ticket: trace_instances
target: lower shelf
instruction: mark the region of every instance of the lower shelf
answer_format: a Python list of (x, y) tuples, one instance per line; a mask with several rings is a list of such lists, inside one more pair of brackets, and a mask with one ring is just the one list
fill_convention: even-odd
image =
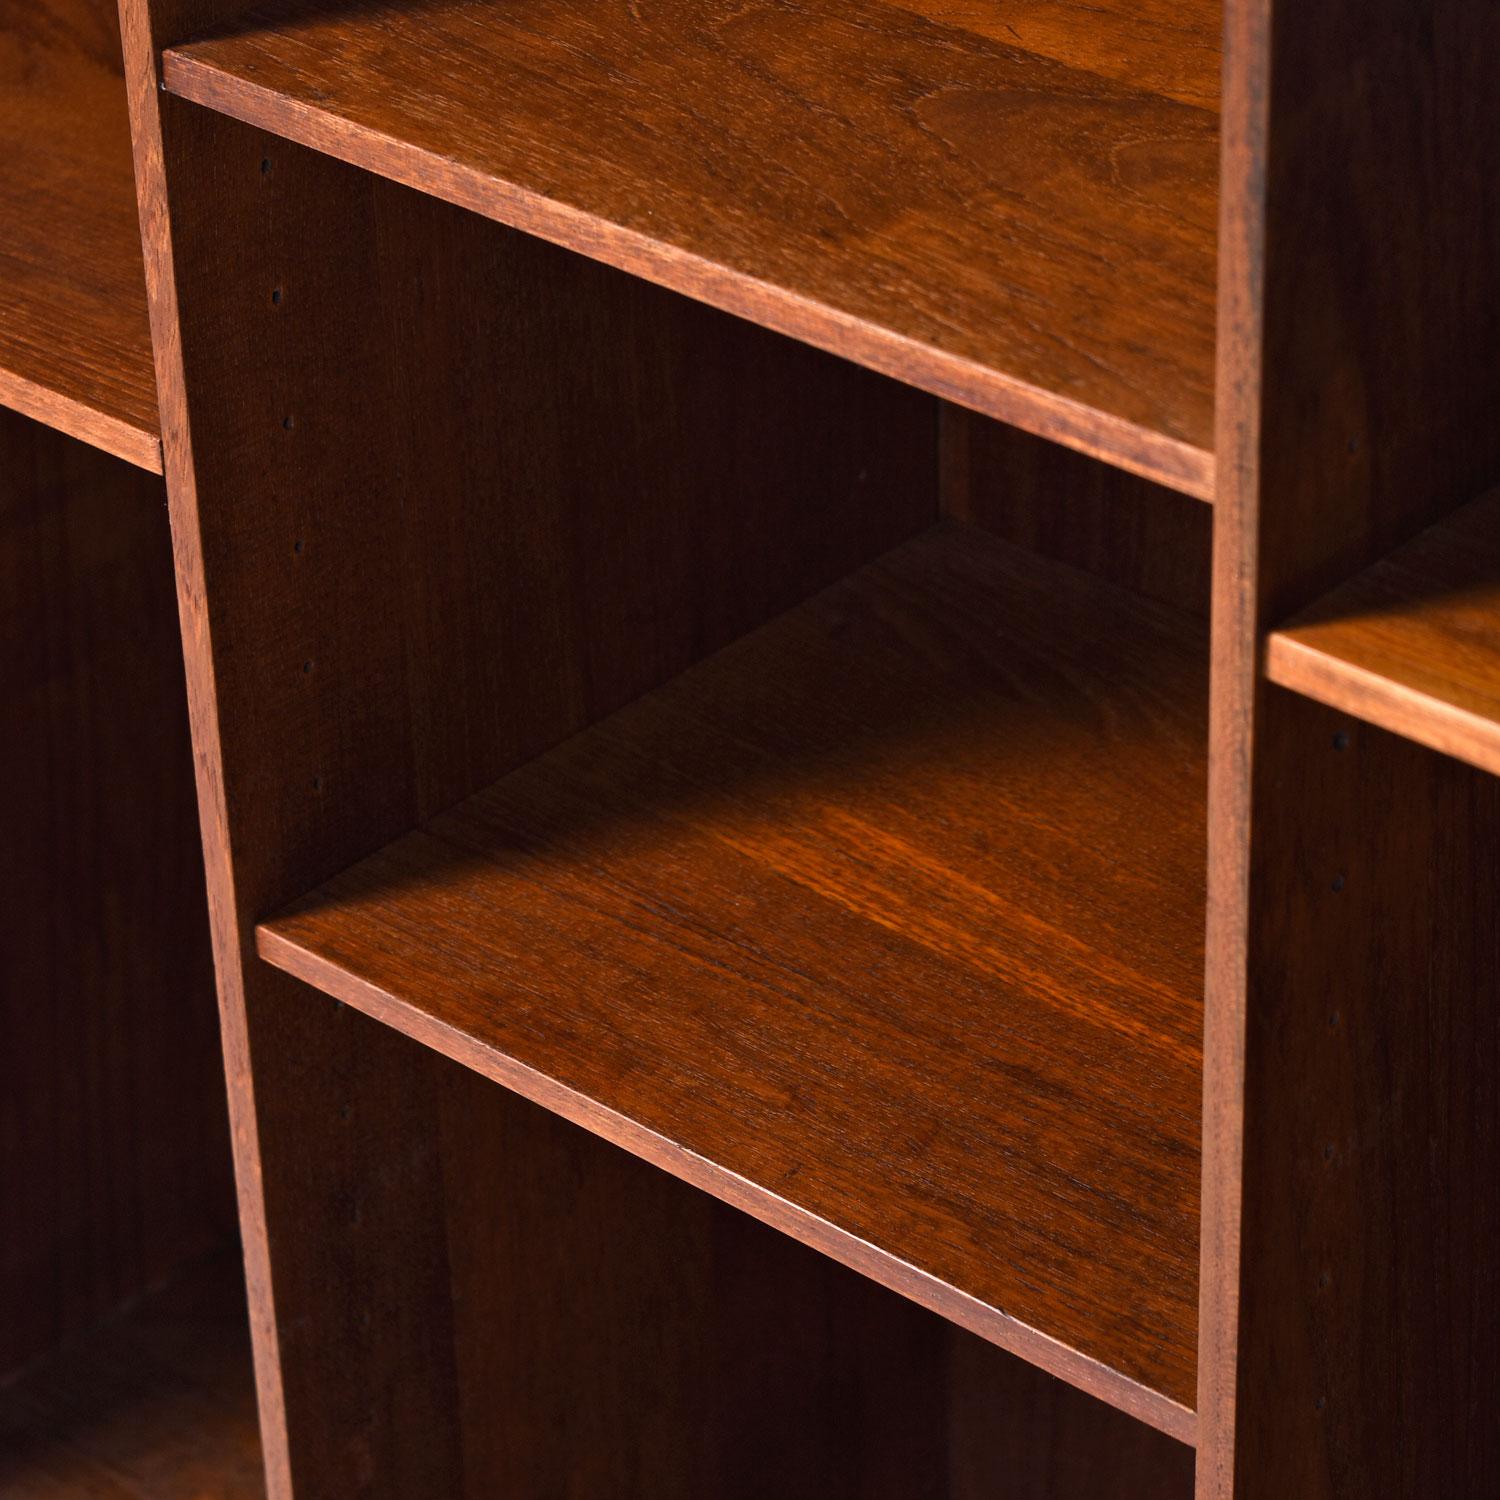
[(1493, 774), (1500, 774), (1500, 490), (1460, 509), (1336, 589), (1268, 638), (1265, 673), (1271, 681)]
[(939, 526), (365, 861), (260, 928), (259, 952), (273, 963), (1181, 1438), (1192, 1439), (1196, 1333), (1204, 840), (1205, 649), (1197, 622), (965, 528)]
[(0, 1494), (10, 1500), (203, 1500), (259, 1500), (265, 1493), (259, 1449), (254, 1386), (238, 1255), (221, 1256), (139, 1303), (126, 1314), (33, 1365), (0, 1390)]

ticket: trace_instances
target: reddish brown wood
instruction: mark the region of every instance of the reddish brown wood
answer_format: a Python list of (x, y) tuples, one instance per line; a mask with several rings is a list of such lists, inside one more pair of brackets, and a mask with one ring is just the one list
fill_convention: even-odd
[[(1211, 497), (1217, 120), (1208, 98), (1220, 8), (1209, 0), (1171, 8), (1105, 6), (1106, 23), (1068, 4), (1020, 6), (1016, 23), (949, 0), (815, 0), (728, 8), (695, 0), (648, 6), (545, 0), (445, 0), (410, 8), (379, 3), (273, 6), (166, 54), (165, 81), (175, 93), (715, 304), (1201, 497)], [(1150, 54), (1167, 59), (1125, 80), (1121, 58)]]
[(1492, 773), (1500, 775), (1500, 496), (1499, 492), (1463, 508), (1323, 598), (1269, 637), (1265, 669), (1271, 680)]
[(118, 34), (111, 0), (5, 0), (0, 6), (0, 403), (148, 469), (162, 471), (157, 411)]
[(456, 1065), (427, 1054), (440, 1080), (449, 1240), (463, 1381), (465, 1460), (471, 1493), (536, 1492), (574, 1496), (846, 1497), (850, 1500), (987, 1500), (998, 1492), (1024, 1500), (1184, 1500), (1191, 1494), (1191, 1451), (916, 1307), (864, 1278)]
[(0, 412), (0, 690), (5, 702), (0, 740), (0, 1284), (0, 1376), (6, 1375), (234, 1234), (221, 1071), (164, 498), (159, 479), (9, 412)]
[[(1328, 722), (1259, 680), (1265, 632), (1459, 503), (1492, 486), (1500, 470), (1500, 433), (1490, 408), (1500, 373), (1500, 308), (1492, 294), (1500, 258), (1500, 214), (1488, 185), (1500, 171), (1500, 123), (1485, 103), (1500, 57), (1500, 34), (1487, 7), (1456, 0), (1413, 8), (1394, 0), (1227, 0), (1212, 742), (1199, 1473), (1202, 1500), (1467, 1493), (1493, 1460), (1494, 1358), (1456, 1334), (1445, 1353), (1440, 1341), (1490, 1295), (1474, 1274), (1488, 1210), (1446, 1208), (1490, 1191), (1447, 1108), (1489, 1066), (1446, 1017), (1493, 990), (1486, 827), (1420, 755), (1382, 745), (1372, 752), (1365, 799), (1327, 779)], [(1385, 1172), (1375, 1208), (1348, 1194), (1331, 1213), (1316, 1162), (1327, 1144)], [(1292, 903), (1342, 874), (1367, 892), (1314, 926)], [(1369, 1276), (1404, 1267), (1419, 1279), (1439, 1271), (1428, 1306), (1370, 1291)], [(1307, 1031), (1335, 999), (1369, 1017), (1356, 1048)], [(1334, 1373), (1344, 1389), (1339, 1416), (1324, 1419)], [(1454, 840), (1446, 868), (1433, 869), (1437, 838)]]
[(234, 1253), (205, 1261), (108, 1323), (32, 1365), (19, 1380), (0, 1386), (0, 1491), (10, 1500), (254, 1500), (264, 1497), (240, 1265)]
[(1180, 1435), (1191, 1433), (1198, 1067), (1201, 661), (1187, 620), (960, 528), (945, 528), (901, 550), (352, 870), (261, 929), (260, 951), (272, 961)]
[(996, 536), (1204, 618), (1208, 615), (1213, 511), (1180, 494), (1021, 431), (947, 405), (941, 412), (942, 513), (982, 527)]
[[(272, 1494), (336, 1489), (352, 1466), (393, 1495), (452, 1493), (459, 1438), (450, 1364), (412, 1357), (418, 1330), (449, 1318), (431, 1277), (440, 1246), (411, 1230), (413, 1280), (383, 1283), (384, 1320), (362, 1327), (369, 1305), (359, 1277), (318, 1275), (323, 1245), (341, 1244), (344, 1267), (377, 1261), (394, 1224), (433, 1223), (432, 1115), (404, 1115), (410, 1145), (391, 1169), (381, 1138), (318, 1160), (310, 1115), (354, 1073), (391, 1098), (406, 1097), (400, 1060), (358, 1057), (287, 998), (299, 988), (253, 960), (245, 942), (251, 920), (935, 517), (935, 417), (931, 400), (487, 222), (165, 96), (152, 87), (150, 37), (139, 11), (128, 26), (163, 377), (166, 445), (210, 878)], [(351, 1221), (349, 1207), (374, 1177), (382, 1207)], [(372, 1420), (400, 1388), (401, 1421)]]

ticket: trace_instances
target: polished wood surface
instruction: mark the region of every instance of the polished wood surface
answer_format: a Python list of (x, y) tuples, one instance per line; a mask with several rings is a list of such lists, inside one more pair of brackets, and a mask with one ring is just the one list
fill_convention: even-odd
[(963, 528), (944, 527), (914, 542), (367, 861), (260, 928), (260, 953), (292, 972), (795, 1233), (1179, 1435), (1190, 1434), (1197, 1175), (1203, 661), (1191, 622)]
[[(301, 2), (238, 16), (217, 35), (173, 46), (164, 59), (165, 83), (178, 94), (652, 279), (1192, 493), (1211, 498), (1217, 125), (1212, 96), (1219, 4), (1092, 7), (1034, 3), (996, 11), (951, 0), (818, 0), (735, 6), (704, 0), (636, 5), (625, 0), (323, 4)], [(1156, 59), (1128, 78), (1130, 57)]]
[[(439, 1116), (457, 1360), (462, 1378), (463, 1494), (477, 1500), (497, 1494), (646, 1497), (656, 1500), (995, 1500), (1186, 1500), (1191, 1493), (1192, 1450), (990, 1345), (785, 1236), (404, 1038), (396, 1044), (420, 1052)], [(343, 1025), (374, 1030), (376, 1025), (346, 1007)]]
[(1493, 494), (1461, 509), (1335, 590), (1269, 637), (1265, 671), (1272, 681), (1495, 774), (1500, 774), (1500, 494)]
[(0, 787), (0, 1271), (0, 1378), (235, 1234), (221, 1067), (165, 502), (160, 479), (10, 412), (0, 410)]
[[(451, 1385), (440, 1361), (412, 1357), (436, 1336), (431, 1279), (383, 1282), (384, 1317), (371, 1326), (358, 1282), (319, 1274), (325, 1243), (339, 1247), (339, 1264), (386, 1255), (393, 1224), (430, 1225), (441, 1194), (430, 1124), (401, 1112), (409, 1145), (346, 1132), (328, 1155), (310, 1151), (348, 1077), (385, 1078), (387, 1100), (408, 1097), (401, 1059), (366, 1055), (287, 996), (302, 989), (252, 956), (252, 921), (936, 518), (936, 416), (932, 399), (578, 257), (158, 92), (142, 16), (126, 16), (158, 322), (177, 330), (164, 352), (164, 428), (236, 1138), (271, 1493), (327, 1492), (358, 1467), (396, 1496), (448, 1493), (457, 1441)], [(400, 1237), (419, 1267), (437, 1253), (417, 1228)], [(401, 1381), (400, 1421), (370, 1419)], [(382, 1209), (348, 1210), (377, 1183)], [(165, 206), (162, 174), (185, 187)]]
[(0, 1388), (0, 1494), (7, 1500), (261, 1500), (264, 1495), (239, 1258), (231, 1252), (200, 1263), (102, 1325), (79, 1335)]
[(107, 0), (0, 0), (0, 402), (156, 473), (162, 466), (141, 247), (132, 174), (130, 137), (114, 8)]
[[(1199, 1461), (1200, 1500), (1471, 1493), (1463, 1466), (1484, 1472), (1496, 1368), (1455, 1343), (1448, 1372), (1419, 1388), (1392, 1378), (1425, 1314), (1409, 1303), (1367, 1304), (1357, 1267), (1383, 1253), (1390, 1265), (1431, 1255), (1447, 1266), (1429, 1326), (1440, 1327), (1467, 1295), (1485, 1301), (1475, 1221), (1428, 1209), (1388, 1217), (1378, 1232), (1353, 1199), (1343, 1220), (1322, 1214), (1321, 1143), (1287, 1128), (1313, 1112), (1312, 1090), (1345, 1119), (1351, 1148), (1389, 1149), (1391, 1170), (1420, 1172), (1425, 1152), (1457, 1198), (1489, 1190), (1457, 1153), (1440, 1173), (1443, 1147), (1419, 1132), (1400, 1145), (1381, 1116), (1391, 1093), (1425, 1096), (1440, 1085), (1433, 1056), (1409, 1023), (1470, 988), (1469, 1004), (1489, 993), (1483, 843), (1461, 847), (1447, 886), (1432, 879), (1426, 835), (1407, 828), (1431, 797), (1424, 761), (1393, 756), (1378, 800), (1340, 799), (1349, 827), (1327, 823), (1321, 774), (1326, 746), (1262, 672), (1266, 635), (1316, 599), (1500, 479), (1500, 433), (1492, 403), (1500, 378), (1500, 214), (1489, 184), (1500, 178), (1500, 117), (1489, 105), (1500, 49), (1492, 7), (1467, 0), (1226, 0), (1213, 673)], [(1277, 1018), (1301, 1022), (1323, 1007), (1328, 973), (1372, 1015), (1368, 1051), (1311, 1068)], [(1315, 878), (1368, 889), (1357, 921), (1336, 903), (1325, 932), (1297, 923), (1297, 947), (1288, 947), (1284, 907)], [(1344, 1370), (1367, 1372), (1358, 1404), (1332, 1416), (1325, 1346), (1284, 1333), (1336, 1318)], [(1311, 871), (1302, 862), (1317, 830), (1335, 867)], [(1448, 1381), (1485, 1396), (1467, 1403), (1445, 1399)], [(1427, 951), (1404, 925), (1427, 914)], [(1395, 1433), (1410, 1438), (1399, 1468), (1390, 1465)], [(1462, 817), (1458, 803), (1437, 803), (1440, 818)], [(1344, 846), (1365, 857), (1342, 870)], [(1329, 1238), (1308, 1240), (1314, 1220)]]

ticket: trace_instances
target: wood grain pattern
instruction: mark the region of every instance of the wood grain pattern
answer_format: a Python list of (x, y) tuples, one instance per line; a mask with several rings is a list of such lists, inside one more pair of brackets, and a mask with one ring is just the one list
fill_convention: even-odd
[(0, 5), (0, 403), (159, 474), (162, 467), (155, 386), (119, 41), (111, 3), (5, 0)]
[(272, 961), (1182, 1437), (1191, 1435), (1201, 914), (1202, 661), (1190, 621), (961, 528), (943, 528), (903, 549), (354, 868), (260, 929), (259, 951)]
[[(749, 7), (685, 0), (662, 3), (452, 0), (409, 6), (367, 3), (275, 6), (166, 53), (165, 80), (175, 93), (656, 281), (1196, 495), (1211, 498), (1217, 126), (1214, 111), (1118, 79), (1122, 8), (1106, 6), (1107, 26), (1059, 14), (1070, 6), (1020, 6), (1015, 23), (950, 1), (763, 0)], [(1134, 46), (1187, 53), (1175, 93), (1201, 93), (1219, 6), (1196, 0), (1168, 22), (1155, 10)]]
[(1323, 598), (1268, 638), (1265, 672), (1272, 681), (1495, 774), (1500, 774), (1500, 493), (1466, 506)]
[[(1400, 829), (1429, 794), (1420, 760), (1392, 770), (1384, 803), (1340, 803), (1352, 821), (1343, 833), (1324, 821), (1314, 737), (1285, 732), (1286, 702), (1261, 675), (1266, 633), (1500, 477), (1500, 432), (1491, 407), (1500, 376), (1500, 202), (1489, 186), (1500, 176), (1500, 119), (1487, 105), (1500, 54), (1492, 7), (1454, 0), (1413, 7), (1396, 0), (1226, 0), (1213, 675), (1210, 768), (1210, 852), (1199, 1472), (1202, 1500), (1469, 1492), (1450, 1478), (1486, 1443), (1470, 1412), (1441, 1398), (1447, 1382), (1484, 1386), (1485, 1366), (1463, 1368), (1462, 1342), (1426, 1394), (1375, 1375), (1398, 1370), (1418, 1313), (1388, 1304), (1366, 1309), (1357, 1278), (1334, 1279), (1322, 1292), (1300, 1258), (1300, 1216), (1328, 1223), (1331, 1267), (1379, 1252), (1363, 1211), (1324, 1221), (1318, 1177), (1303, 1172), (1289, 1121), (1305, 1117), (1311, 1083), (1267, 1019), (1312, 1013), (1327, 969), (1354, 995), (1400, 986), (1412, 1007), (1445, 1005), (1441, 967), (1465, 944), (1483, 941), (1484, 904), (1469, 905), (1456, 884), (1451, 925), (1427, 880), (1429, 850)], [(1376, 885), (1362, 923), (1300, 933), (1306, 952), (1281, 946), (1281, 911), (1306, 873), (1295, 856), (1314, 829), (1371, 850), (1358, 878)], [(1311, 1318), (1339, 1318), (1343, 1367), (1369, 1373), (1360, 1420), (1379, 1441), (1347, 1442), (1347, 1429), (1312, 1420), (1326, 1374), (1309, 1344), (1277, 1338), (1291, 1321)], [(1405, 1025), (1393, 996), (1379, 1011), (1387, 1062), (1371, 1051), (1316, 1076), (1318, 1088), (1425, 1092), (1442, 1085), (1425, 1048), (1401, 1046)], [(1451, 1221), (1438, 1210), (1382, 1224), (1389, 1264), (1444, 1243)], [(1413, 913), (1430, 912), (1429, 955), (1412, 941), (1387, 949), (1383, 911), (1404, 935)], [(1393, 1433), (1406, 1433), (1427, 1470), (1389, 1467)], [(1495, 981), (1472, 953), (1467, 978), (1481, 996)], [(1412, 1137), (1393, 1166), (1417, 1172), (1422, 1137)], [(1482, 1191), (1453, 1157), (1455, 1192)], [(1360, 1127), (1392, 1141), (1366, 1111)]]
[(1185, 496), (1009, 426), (945, 404), (940, 416), (941, 505), (944, 516), (982, 527), (995, 536), (1205, 619), (1208, 615), (1213, 512)]
[(239, 1257), (232, 1253), (204, 1261), (109, 1321), (34, 1364), (19, 1380), (0, 1386), (0, 1494), (7, 1500), (260, 1500), (264, 1496)]
[[(1029, 1366), (793, 1240), (424, 1048), (440, 1096), (448, 1235), (463, 1408), (465, 1495), (542, 1494), (576, 1500), (613, 1496), (678, 1500), (994, 1500), (1186, 1500), (1191, 1493), (1191, 1450)], [(374, 1025), (347, 1011), (350, 1025)]]
[[(450, 1362), (425, 1358), (451, 1311), (434, 1289), (434, 1126), (429, 1112), (402, 1110), (410, 1148), (391, 1157), (384, 1137), (330, 1136), (351, 1079), (391, 1099), (408, 1099), (410, 1079), (399, 1057), (364, 1054), (309, 1012), (302, 987), (252, 958), (252, 920), (812, 590), (936, 517), (935, 409), (931, 400), (805, 348), (157, 91), (150, 28), (171, 20), (126, 10), (182, 605), (271, 1494), (336, 1492), (353, 1471), (390, 1496), (452, 1493), (460, 1436)], [(359, 1278), (319, 1273), (332, 1246), (339, 1266), (379, 1266), (394, 1239), (422, 1274), (381, 1281), (386, 1317), (372, 1322)]]
[(160, 479), (10, 412), (0, 410), (0, 723), (0, 1309), (0, 1378), (234, 1234), (223, 1088), (164, 495)]
[(1246, 1134), (1242, 1222), (1241, 1385), (1234, 1408), (1237, 1494), (1320, 1497), (1374, 1495), (1404, 1500), (1486, 1494), (1500, 1461), (1500, 1430), (1492, 1419), (1500, 1393), (1500, 1283), (1493, 1256), (1500, 1219), (1500, 1014), (1490, 1000), (1500, 983), (1500, 781), (1272, 686), (1263, 700), (1257, 793), (1264, 801), (1252, 866), (1254, 998), (1246, 1047)]

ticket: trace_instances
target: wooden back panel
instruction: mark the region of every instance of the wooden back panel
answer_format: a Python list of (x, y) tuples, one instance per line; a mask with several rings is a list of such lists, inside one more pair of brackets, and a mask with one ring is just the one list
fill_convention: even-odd
[[(1451, 1029), (1456, 1006), (1481, 1004), (1494, 985), (1489, 812), (1481, 786), (1377, 736), (1362, 736), (1359, 763), (1330, 749), (1349, 729), (1259, 681), (1264, 632), (1319, 592), (1492, 483), (1500, 471), (1500, 428), (1492, 414), (1500, 367), (1500, 214), (1491, 185), (1500, 171), (1500, 119), (1488, 104), (1500, 48), (1492, 7), (1468, 0), (1226, 0), (1214, 677), (1199, 1492), (1203, 1497), (1439, 1493), (1464, 1462), (1492, 1451), (1465, 1405), (1419, 1383), (1405, 1356), (1460, 1320), (1477, 1283), (1465, 1274), (1433, 1284), (1429, 1303), (1371, 1296), (1366, 1274), (1425, 1276), (1451, 1235), (1456, 1273), (1484, 1220), (1433, 1206), (1485, 1188), (1453, 1103), (1486, 1076), (1489, 1040)], [(1354, 1157), (1367, 1186), (1385, 1171), (1379, 1196), (1326, 1211), (1337, 1165)], [(1429, 1114), (1423, 1142), (1394, 1129), (1393, 1097)], [(1345, 1042), (1313, 1017), (1360, 1016), (1362, 1034)], [(1437, 867), (1430, 818), (1460, 819)], [(1462, 1374), (1494, 1392), (1492, 1355)], [(1409, 1441), (1406, 1466), (1387, 1467), (1398, 1432)], [(1448, 1350), (1447, 1379), (1460, 1379), (1464, 1342)]]
[(0, 1377), (234, 1236), (229, 1155), (169, 543), (161, 480), (11, 413), (0, 411), (0, 784), (0, 1217)]

